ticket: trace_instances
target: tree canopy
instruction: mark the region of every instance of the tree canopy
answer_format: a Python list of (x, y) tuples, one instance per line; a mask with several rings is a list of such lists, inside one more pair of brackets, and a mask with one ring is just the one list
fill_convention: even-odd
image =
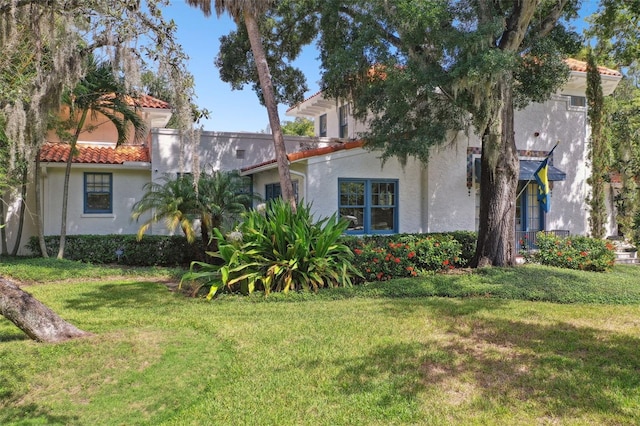
[[(482, 183), (477, 264), (509, 265), (514, 259), (514, 213), (512, 209), (519, 168), (513, 133), (513, 110), (534, 101), (544, 101), (566, 81), (569, 71), (563, 59), (580, 48), (580, 37), (564, 24), (577, 16), (578, 0), (556, 0), (507, 2), (459, 0), (455, 1), (357, 0), (346, 2), (335, 0), (304, 0), (295, 2), (283, 1), (261, 20), (261, 25), (271, 29), (266, 37), (273, 41), (292, 30), (309, 36), (294, 40), (299, 44), (315, 39), (320, 47), (324, 96), (347, 100), (351, 103), (353, 116), (367, 122), (369, 131), (363, 135), (368, 148), (381, 150), (383, 159), (394, 156), (404, 161), (411, 155), (427, 163), (431, 148), (452, 139), (458, 131), (474, 131), (482, 140)], [(234, 58), (235, 66), (244, 67), (239, 54), (232, 54), (232, 47), (244, 43), (242, 34), (236, 32), (224, 40), (219, 58)], [(282, 88), (286, 88), (285, 80), (279, 80), (274, 73), (274, 78)], [(250, 76), (245, 75), (235, 81), (247, 81)]]
[(614, 197), (617, 213), (617, 222), (623, 235), (637, 244), (640, 239), (640, 199), (637, 178), (640, 174), (640, 118), (638, 114), (640, 107), (640, 14), (640, 2), (636, 0), (624, 1), (603, 0), (597, 12), (587, 19), (591, 24), (586, 33), (592, 43), (597, 60), (601, 63), (620, 68), (623, 73), (623, 78), (612, 96), (605, 99), (605, 118), (603, 124), (603, 131), (607, 146), (606, 157), (599, 161), (606, 161), (606, 173), (615, 179), (619, 178), (621, 187)]
[(186, 68), (186, 57), (175, 38), (175, 24), (162, 16), (162, 7), (168, 5), (168, 0), (113, 1), (87, 0), (80, 2), (73, 0), (46, 2), (35, 0), (10, 0), (0, 5), (0, 43), (3, 53), (0, 63), (0, 112), (5, 118), (3, 129), (10, 148), (9, 169), (21, 155), (30, 158), (33, 150), (44, 138), (47, 113), (57, 111), (63, 91), (74, 87), (87, 71), (85, 58), (91, 54), (104, 57), (124, 79), (127, 86), (135, 90), (140, 88), (140, 68), (151, 67), (171, 83), (170, 98), (165, 100), (171, 103), (177, 116), (182, 117), (179, 127), (186, 130), (192, 125), (189, 99), (194, 98), (193, 81)]

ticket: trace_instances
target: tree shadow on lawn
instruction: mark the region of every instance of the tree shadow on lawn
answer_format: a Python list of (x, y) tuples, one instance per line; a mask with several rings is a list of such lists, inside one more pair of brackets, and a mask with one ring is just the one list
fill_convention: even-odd
[(510, 268), (492, 268), (477, 270), (469, 273), (439, 274), (417, 278), (398, 279), (387, 282), (366, 283), (361, 289), (356, 288), (341, 290), (345, 297), (364, 296), (394, 298), (416, 298), (433, 296), (463, 298), (474, 297), (516, 300), (543, 301), (562, 303), (577, 303), (640, 304), (640, 287), (637, 283), (640, 276), (634, 277), (632, 273), (613, 274), (567, 270), (567, 269), (543, 267), (535, 265), (529, 265)]
[(0, 424), (20, 424), (65, 425), (69, 425), (80, 424), (77, 416), (52, 415), (49, 410), (32, 403), (15, 407), (6, 407), (4, 401), (0, 408)]
[(118, 283), (116, 284), (112, 283), (96, 286), (92, 286), (85, 292), (74, 298), (67, 300), (65, 307), (70, 309), (90, 311), (102, 308), (136, 308), (157, 306), (164, 303), (174, 297), (167, 289), (166, 284), (155, 282), (143, 282)]
[[(62, 416), (52, 415), (49, 410), (34, 403), (26, 404), (19, 404), (20, 401), (29, 390), (26, 377), (23, 371), (24, 367), (19, 359), (15, 362), (4, 362), (0, 363), (0, 424), (31, 424), (64, 425), (78, 424), (78, 418), (73, 416)], [(0, 359), (6, 360), (16, 358), (16, 354), (6, 353), (3, 349), (0, 353)]]
[(378, 406), (391, 408), (398, 403), (413, 406), (414, 416), (421, 416), (420, 398), (426, 393), (430, 394), (429, 401), (436, 404), (473, 407), (483, 401), (475, 410), (488, 410), (485, 414), (507, 410), (525, 411), (538, 410), (539, 416), (566, 417), (594, 416), (630, 424), (640, 423), (640, 412), (636, 409), (640, 404), (640, 338), (561, 322), (548, 325), (535, 324), (524, 321), (467, 317), (453, 301), (439, 300), (430, 302), (445, 330), (443, 334), (429, 342), (409, 342), (380, 345), (360, 356), (335, 361), (341, 369), (336, 379), (341, 385), (340, 389), (346, 394), (370, 393), (379, 395)]

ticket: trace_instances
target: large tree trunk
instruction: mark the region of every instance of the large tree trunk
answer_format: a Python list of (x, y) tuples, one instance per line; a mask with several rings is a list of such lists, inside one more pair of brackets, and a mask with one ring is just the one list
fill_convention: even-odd
[(516, 251), (515, 242), (515, 203), (519, 171), (519, 161), (515, 142), (514, 127), (514, 113), (510, 75), (506, 74), (499, 81), (496, 88), (500, 96), (483, 136), (482, 143), (479, 227), (476, 253), (470, 264), (474, 267), (497, 266), (510, 266), (514, 264)]
[(37, 227), (38, 239), (42, 257), (47, 258), (49, 257), (46, 246), (44, 235), (44, 229), (43, 212), (41, 200), (41, 191), (40, 187), (41, 181), (40, 172), (40, 148), (36, 152), (35, 178), (35, 199), (36, 207), (37, 223)]
[(281, 188), (282, 197), (291, 204), (293, 210), (295, 211), (296, 207), (295, 196), (291, 179), (288, 160), (284, 140), (277, 108), (271, 76), (263, 47), (258, 24), (254, 16), (245, 8), (244, 15), (244, 19), (259, 78), (264, 100), (267, 110), (274, 143), (275, 150)]
[(62, 200), (61, 227), (59, 241), (59, 248), (57, 256), (57, 259), (63, 259), (64, 255), (65, 247), (66, 243), (67, 223), (68, 201), (69, 184), (71, 168), (73, 157), (73, 151), (75, 147), (75, 144), (71, 144), (72, 147), (70, 151), (65, 170)]
[(21, 192), (20, 207), (19, 216), (18, 229), (16, 233), (16, 237), (13, 248), (11, 252), (11, 256), (16, 256), (20, 247), (20, 246), (24, 224), (24, 219), (26, 207), (27, 186), (28, 180), (28, 167), (25, 166), (25, 168), (23, 171), (21, 186)]
[(76, 338), (89, 336), (92, 334), (81, 330), (66, 321), (31, 295), (18, 287), (17, 283), (0, 276), (0, 314), (12, 322), (32, 339), (37, 341), (54, 343)]
[(7, 238), (6, 233), (6, 229), (5, 210), (4, 205), (5, 203), (4, 194), (0, 192), (0, 243), (2, 247), (0, 253), (4, 256), (8, 255)]

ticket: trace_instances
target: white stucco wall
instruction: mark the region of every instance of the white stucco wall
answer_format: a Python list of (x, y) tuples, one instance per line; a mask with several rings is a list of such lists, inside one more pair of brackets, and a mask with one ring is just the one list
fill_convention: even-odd
[[(233, 170), (270, 160), (275, 159), (275, 153), (272, 134), (219, 132), (202, 131), (200, 135), (200, 144), (194, 149), (187, 138), (181, 143), (179, 131), (172, 129), (153, 129), (152, 136), (151, 154), (153, 167), (153, 179), (156, 180), (166, 173), (174, 174), (179, 172), (188, 173), (193, 171), (194, 160), (194, 151), (201, 171), (210, 170)], [(328, 138), (315, 138), (292, 136), (285, 136), (285, 145), (288, 152), (298, 151), (305, 148), (326, 146), (331, 143)], [(239, 159), (238, 150), (244, 151), (243, 157)]]
[[(260, 173), (253, 175), (253, 191), (263, 199), (264, 199), (266, 195), (265, 193), (266, 185), (279, 183), (279, 177), (277, 168), (274, 165), (274, 167)], [(307, 190), (307, 176), (306, 165), (301, 163), (295, 163), (290, 165), (290, 173), (292, 181), (297, 181), (298, 185), (298, 200), (308, 200), (309, 196)], [(259, 204), (258, 200), (253, 204)]]
[[(357, 148), (351, 150), (335, 152), (327, 155), (313, 157), (303, 162), (292, 164), (292, 179), (300, 179), (301, 189), (306, 195), (305, 200), (313, 200), (312, 211), (316, 219), (330, 216), (338, 211), (338, 178), (358, 178), (377, 179), (381, 178), (398, 179), (399, 201), (399, 232), (422, 232), (424, 213), (422, 193), (423, 177), (423, 171), (420, 163), (410, 160), (404, 168), (395, 159), (391, 159), (382, 168), (377, 154)], [(278, 182), (276, 169), (271, 169), (254, 175), (254, 190), (264, 195), (264, 184)]]
[[(339, 107), (343, 105), (336, 103), (334, 108), (327, 110), (323, 114), (327, 115), (327, 137), (339, 138)], [(361, 133), (367, 130), (366, 123), (357, 120), (351, 115), (348, 116), (348, 134), (343, 138), (348, 139), (357, 139)], [(314, 124), (315, 134), (318, 135), (320, 130), (319, 123), (320, 122), (319, 117), (321, 114), (316, 117), (312, 117), (314, 120)]]
[(458, 134), (456, 144), (438, 147), (432, 150), (427, 168), (428, 183), (425, 189), (427, 204), (428, 219), (426, 232), (442, 232), (460, 230), (475, 230), (476, 216), (476, 188), (472, 188), (470, 192), (467, 187), (467, 146), (473, 146), (478, 143), (477, 138), (468, 139), (464, 134)]
[[(139, 200), (143, 192), (142, 187), (150, 180), (150, 173), (148, 168), (126, 169), (115, 166), (85, 165), (78, 164), (73, 167), (70, 178), (67, 223), (67, 231), (68, 235), (77, 234), (135, 234), (138, 230), (138, 223), (131, 221), (131, 211), (135, 202)], [(59, 235), (60, 231), (64, 177), (64, 164), (60, 163), (46, 167), (46, 177), (42, 186), (42, 203), (44, 215), (44, 235)], [(113, 213), (99, 214), (84, 214), (84, 183), (83, 172), (106, 173), (112, 173), (113, 207)]]
[[(566, 180), (553, 183), (551, 202), (551, 209), (546, 218), (546, 229), (557, 229), (568, 230), (573, 234), (586, 234), (588, 230), (588, 214), (585, 201), (590, 189), (586, 183), (590, 170), (587, 160), (587, 150), (585, 145), (587, 139), (586, 108), (571, 107), (567, 96), (555, 96), (543, 104), (532, 104), (523, 110), (515, 112), (515, 132), (516, 144), (519, 151), (550, 151), (558, 140), (560, 142), (553, 155), (553, 165), (568, 174)], [(473, 134), (465, 135), (461, 133), (457, 137), (457, 144), (433, 149), (429, 162), (427, 194), (428, 204), (428, 231), (476, 230), (477, 195), (478, 187), (475, 180), (470, 192), (467, 187), (467, 148), (481, 147), (479, 136)], [(534, 153), (521, 154), (521, 159), (541, 160), (543, 157)]]
[(570, 107), (570, 98), (566, 96), (555, 96), (543, 104), (532, 104), (524, 110), (516, 112), (516, 140), (519, 149), (551, 151), (556, 142), (560, 142), (553, 154), (553, 165), (566, 173), (566, 180), (554, 182), (551, 197), (551, 209), (546, 216), (546, 229), (561, 229), (568, 230), (573, 234), (585, 235), (588, 231), (588, 214), (586, 200), (590, 189), (586, 182), (591, 170), (587, 160), (588, 129), (587, 124), (586, 107)]

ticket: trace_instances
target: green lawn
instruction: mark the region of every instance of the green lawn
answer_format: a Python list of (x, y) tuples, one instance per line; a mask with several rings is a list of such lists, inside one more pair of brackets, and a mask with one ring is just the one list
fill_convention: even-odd
[(489, 270), (473, 274), (439, 275), (308, 294), (241, 297), (227, 295), (213, 302), (187, 298), (167, 290), (166, 282), (175, 280), (176, 272), (154, 269), (123, 269), (40, 261), (10, 262), (2, 260), (0, 272), (34, 283), (25, 288), (77, 326), (96, 334), (90, 339), (55, 345), (31, 343), (9, 322), (0, 318), (0, 424), (131, 425), (228, 425), (291, 425), (488, 424), (513, 425), (546, 424), (640, 424), (640, 268), (619, 266), (610, 274), (587, 273), (535, 266)]

